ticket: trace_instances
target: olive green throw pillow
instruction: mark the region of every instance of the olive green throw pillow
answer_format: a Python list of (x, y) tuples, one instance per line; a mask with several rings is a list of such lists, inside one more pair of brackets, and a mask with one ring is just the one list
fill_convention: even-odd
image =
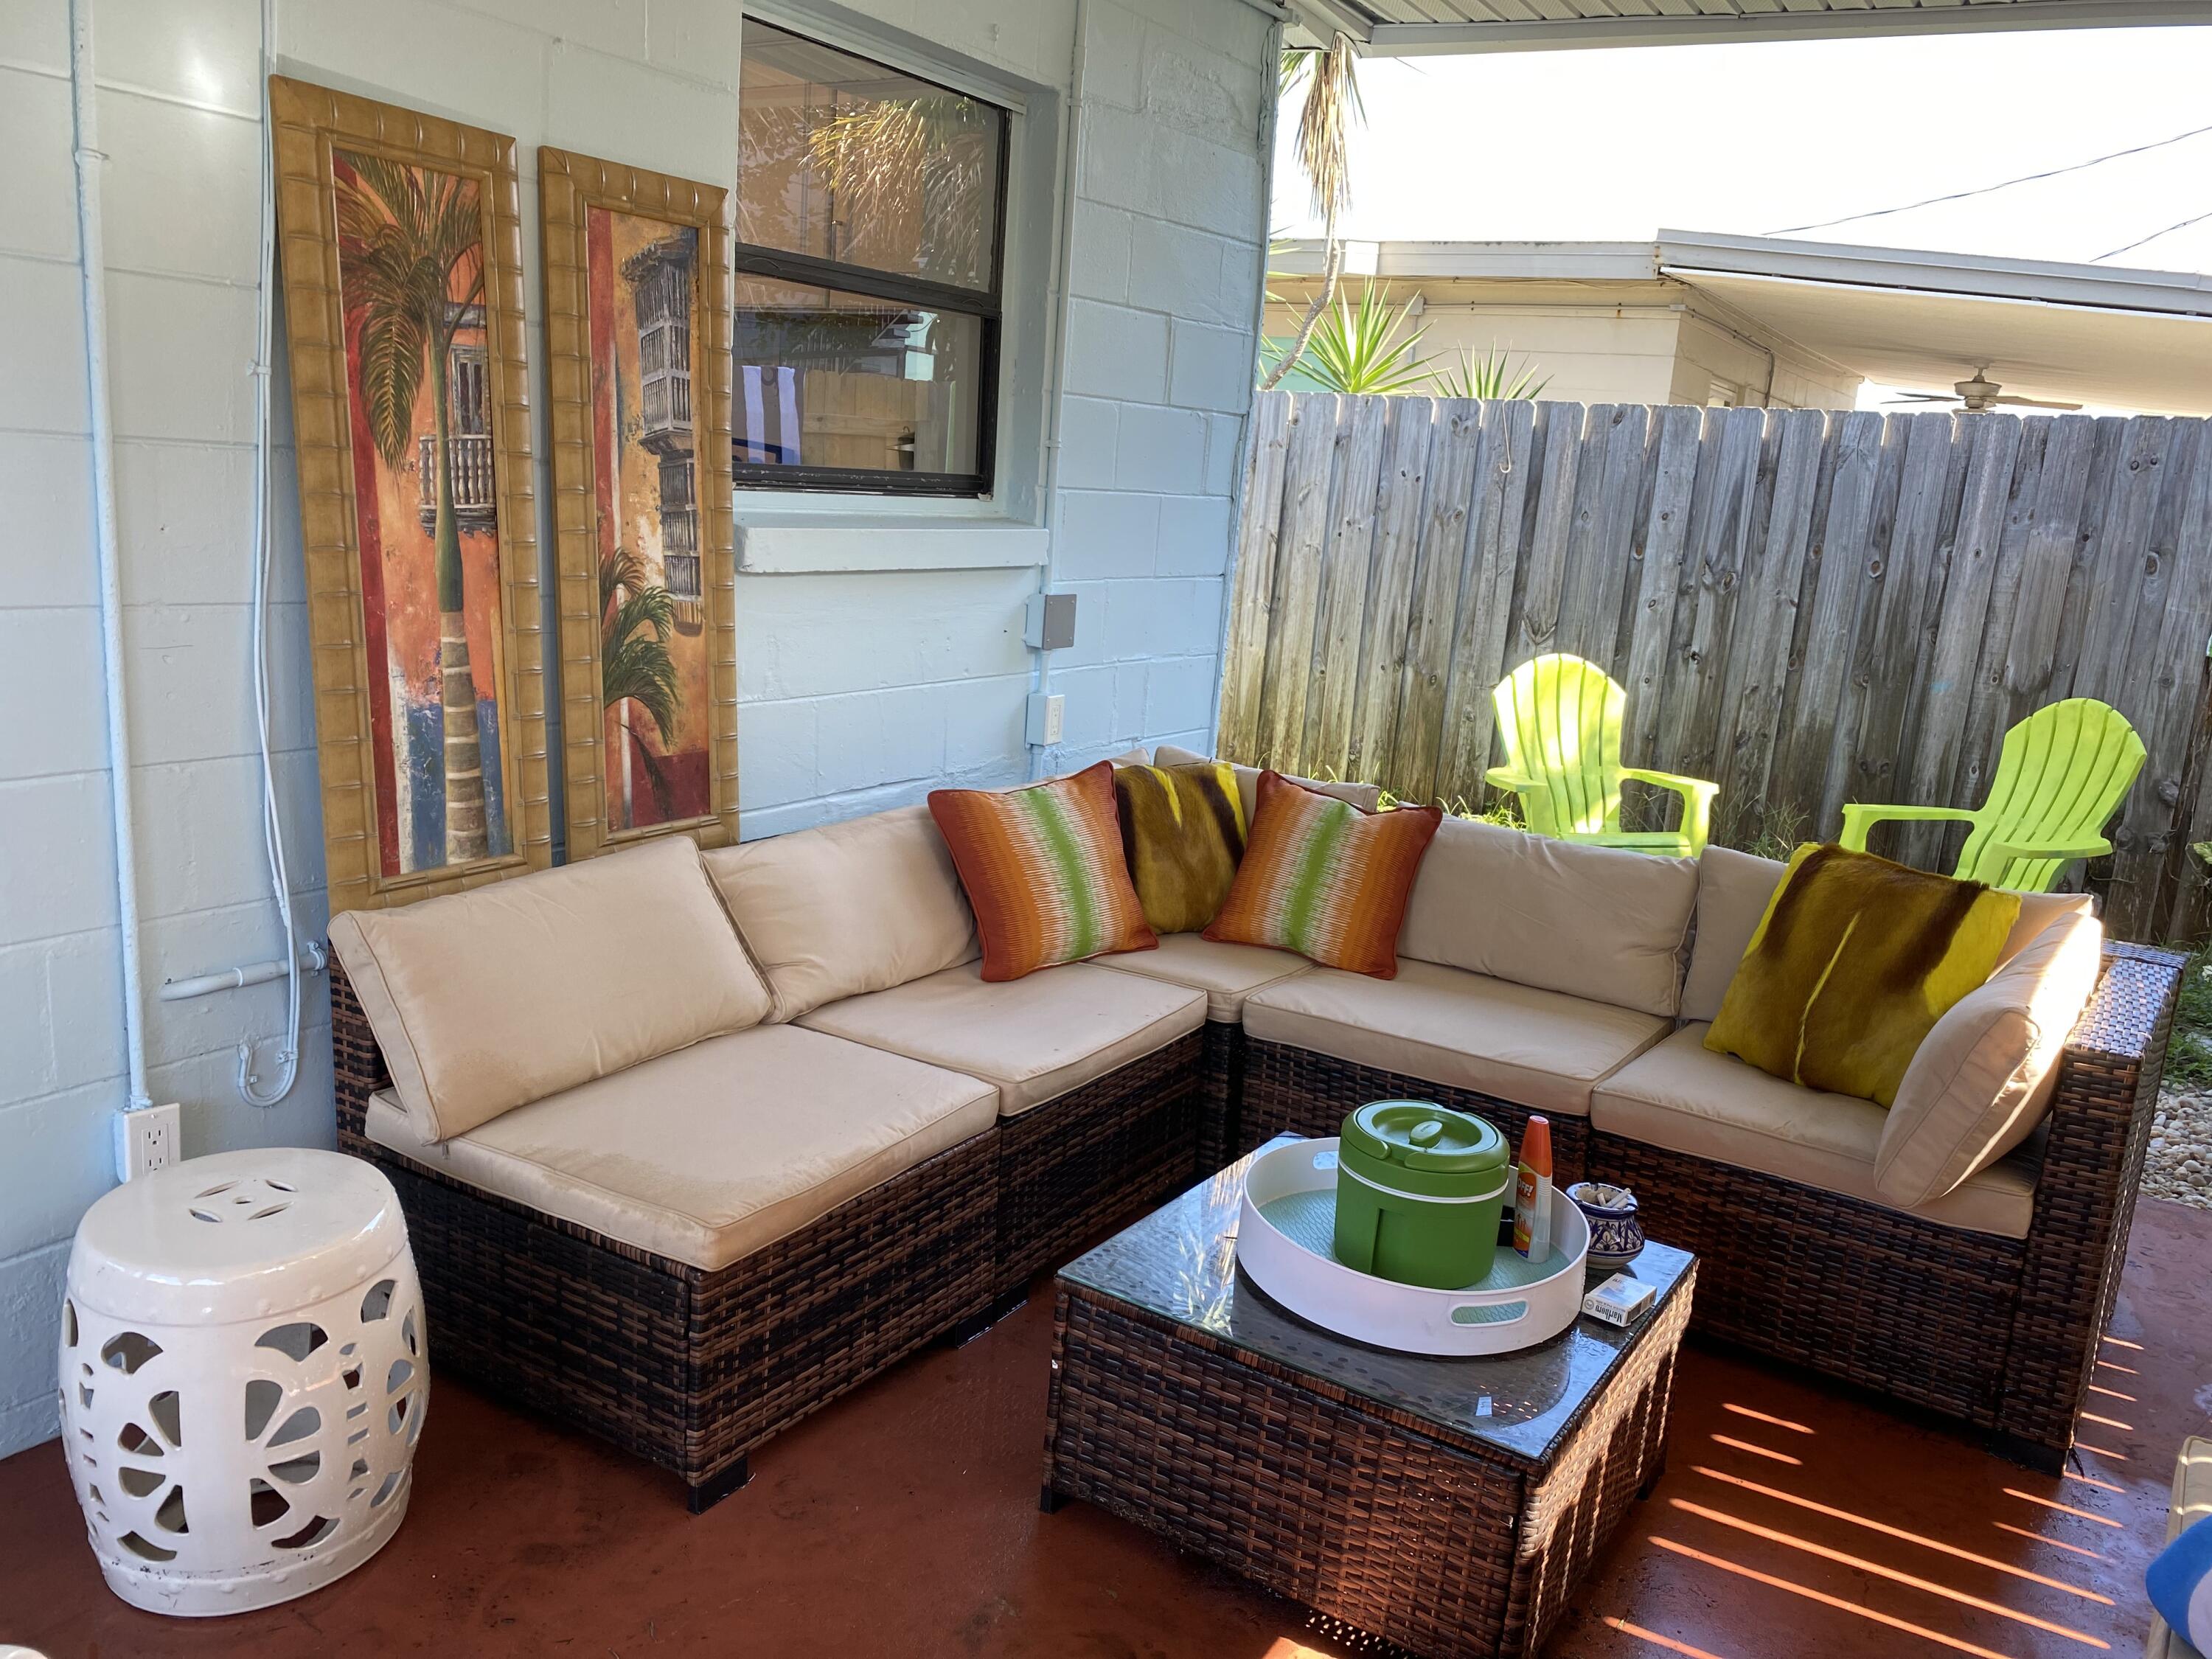
[(1230, 890), (1245, 848), (1247, 823), (1235, 776), (1226, 763), (1203, 763), (1176, 766), (1117, 766), (1113, 775), (1124, 854), (1147, 922), (1157, 934), (1198, 931), (1211, 924)]
[(1892, 1104), (1915, 1051), (1945, 1012), (1989, 979), (2021, 908), (2019, 895), (1924, 872), (1838, 846), (1806, 844), (1794, 854), (1704, 1040), (1708, 1049), (1735, 1055), (1762, 1071), (1807, 1087)]

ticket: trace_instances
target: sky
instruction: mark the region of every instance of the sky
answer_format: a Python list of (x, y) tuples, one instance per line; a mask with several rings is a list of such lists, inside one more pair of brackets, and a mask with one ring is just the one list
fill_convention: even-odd
[[(1761, 234), (2055, 167), (2212, 124), (2212, 27), (1992, 33), (1852, 40), (1522, 52), (1361, 63), (1365, 120), (1352, 137), (1353, 206), (1342, 234), (1358, 239), (1644, 240), (1663, 228)], [(2160, 149), (1984, 197), (1802, 233), (1807, 239), (2051, 260), (2087, 261), (2189, 216), (2212, 212), (2212, 131)], [(2212, 273), (2212, 218), (2104, 263), (2110, 266)], [(1273, 222), (1279, 235), (1317, 233), (1289, 147), (1295, 108), (1285, 108)]]

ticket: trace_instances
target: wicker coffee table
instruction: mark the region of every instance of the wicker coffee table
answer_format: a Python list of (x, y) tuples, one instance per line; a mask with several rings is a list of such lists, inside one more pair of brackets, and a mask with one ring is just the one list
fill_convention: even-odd
[(1662, 1468), (1674, 1364), (1692, 1304), (1695, 1259), (1652, 1243), (1631, 1270), (1656, 1286), (1656, 1305), (1632, 1328), (1621, 1331), (1585, 1317), (1553, 1342), (1498, 1359), (1431, 1359), (1395, 1354), (1334, 1339), (1280, 1311), (1235, 1269), (1234, 1236), (1248, 1157), (1072, 1263), (1058, 1277), (1043, 1508), (1075, 1498), (1098, 1505), (1335, 1620), (1415, 1652), (1439, 1656), (1534, 1655), (1607, 1539)]

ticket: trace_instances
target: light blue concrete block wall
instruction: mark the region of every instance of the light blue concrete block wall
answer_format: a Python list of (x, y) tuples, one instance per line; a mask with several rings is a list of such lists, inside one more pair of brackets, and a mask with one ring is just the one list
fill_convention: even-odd
[[(1016, 232), (1020, 292), (1009, 294), (1008, 499), (999, 509), (1048, 531), (1042, 567), (984, 551), (908, 559), (903, 522), (867, 501), (833, 504), (880, 550), (848, 567), (740, 575), (741, 792), (746, 836), (775, 833), (915, 799), (941, 781), (1007, 782), (1158, 740), (1206, 747), (1214, 718), (1225, 578), (1264, 250), (1264, 121), (1273, 84), (1268, 19), (1246, 0), (767, 0), (755, 14), (1015, 89), (1027, 109)], [(260, 848), (250, 665), (251, 364), (255, 309), (258, 0), (94, 0), (126, 652), (149, 982), (275, 956), (281, 949)], [(76, 1219), (112, 1182), (108, 1120), (125, 1096), (115, 876), (111, 850), (72, 166), (66, 0), (0, 5), (0, 150), (10, 157), (9, 212), (0, 217), (0, 1456), (54, 1434), (53, 1354), (61, 1278)], [(738, 4), (724, 0), (281, 0), (280, 70), (513, 134), (523, 170), (526, 301), (539, 301), (533, 159), (544, 143), (705, 179), (734, 173)], [(253, 1144), (330, 1142), (328, 1009), (316, 983), (300, 1084), (273, 1111), (246, 1106), (231, 1083), (235, 1042), (277, 1032), (281, 984), (149, 1009), (152, 1094), (182, 1102), (187, 1155)], [(303, 933), (324, 926), (320, 826), (289, 434), (280, 395), (275, 611), (277, 767)], [(1043, 583), (1080, 595), (1079, 642), (1046, 670), (1067, 706), (1063, 744), (1040, 757), (1024, 742), (1024, 710), (1038, 665), (1021, 641), (1024, 601)], [(1059, 292), (1060, 214), (1071, 214), (1073, 292)], [(1061, 114), (1072, 110), (1080, 163), (1069, 195)], [(1058, 489), (1045, 490), (1057, 408)]]

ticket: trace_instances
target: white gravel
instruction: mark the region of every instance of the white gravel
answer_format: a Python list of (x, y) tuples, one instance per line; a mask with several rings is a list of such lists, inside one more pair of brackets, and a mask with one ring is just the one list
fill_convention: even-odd
[(2162, 1095), (2149, 1142), (2141, 1189), (2143, 1194), (2169, 1199), (2212, 1210), (2212, 1096), (2192, 1093), (2168, 1093)]

